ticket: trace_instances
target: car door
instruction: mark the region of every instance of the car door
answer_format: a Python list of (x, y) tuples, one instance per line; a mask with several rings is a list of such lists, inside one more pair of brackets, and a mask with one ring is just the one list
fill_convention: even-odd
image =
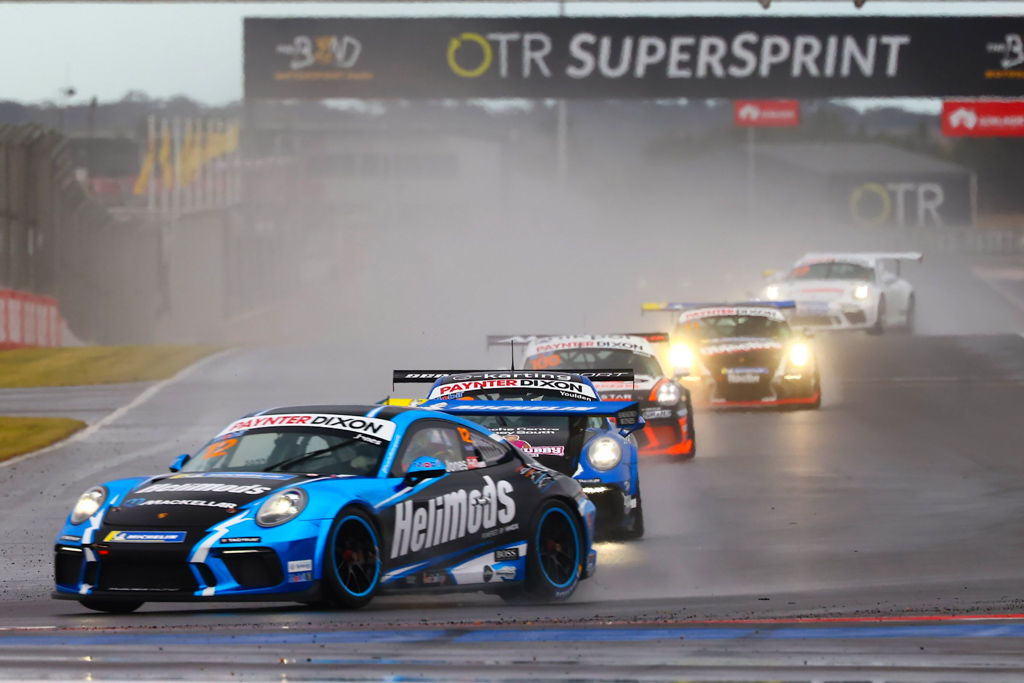
[(503, 538), (518, 528), (520, 512), (513, 494), (515, 486), (511, 479), (517, 474), (509, 456), (504, 463), (494, 459), (499, 453), (492, 450), (483, 453), (475, 444), (472, 430), (444, 420), (420, 420), (407, 431), (391, 472), (399, 487), (409, 465), (419, 457), (433, 457), (442, 461), (447, 471), (444, 476), (425, 480), (411, 488), (398, 490), (394, 502), (380, 511), (385, 538), (385, 564), (392, 579), (406, 572), (410, 580), (424, 580), (424, 573), (454, 565), (472, 553)]

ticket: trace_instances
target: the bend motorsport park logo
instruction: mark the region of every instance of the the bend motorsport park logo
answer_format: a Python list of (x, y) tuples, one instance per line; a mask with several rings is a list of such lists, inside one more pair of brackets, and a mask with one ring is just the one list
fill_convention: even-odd
[(733, 100), (734, 124), (739, 127), (790, 127), (799, 125), (800, 117), (800, 105), (798, 100)]
[(313, 81), (352, 80), (369, 80), (373, 78), (373, 73), (356, 68), (363, 50), (362, 42), (350, 35), (295, 35), (290, 42), (275, 45), (277, 54), (288, 57), (287, 69), (275, 72), (274, 79), (280, 81), (294, 80)]
[(988, 69), (985, 73), (985, 79), (1024, 79), (1024, 35), (1020, 33), (1007, 33), (1001, 41), (989, 42), (986, 46), (986, 52), (999, 56), (999, 68)]
[(942, 113), (942, 131), (945, 136), (954, 137), (1013, 137), (1024, 136), (1024, 100), (991, 100), (989, 101), (944, 101)]

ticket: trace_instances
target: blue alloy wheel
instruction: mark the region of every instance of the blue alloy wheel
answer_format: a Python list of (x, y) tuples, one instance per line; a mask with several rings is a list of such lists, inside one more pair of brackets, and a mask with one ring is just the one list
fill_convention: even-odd
[(332, 529), (326, 560), (329, 564), (326, 574), (331, 589), (327, 599), (333, 606), (345, 608), (359, 608), (368, 603), (377, 589), (381, 573), (381, 555), (379, 537), (373, 522), (364, 512), (354, 509), (346, 509), (341, 512)]
[(582, 541), (579, 521), (571, 509), (559, 501), (552, 501), (542, 508), (534, 528), (531, 551), (528, 557), (527, 590), (531, 597), (543, 600), (563, 600), (570, 596), (578, 584), (582, 562)]

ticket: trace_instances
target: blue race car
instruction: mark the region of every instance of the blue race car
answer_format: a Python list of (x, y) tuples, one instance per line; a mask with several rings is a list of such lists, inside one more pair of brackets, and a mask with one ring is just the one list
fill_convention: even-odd
[[(179, 456), (168, 474), (111, 481), (82, 493), (55, 542), (55, 598), (76, 600), (91, 610), (131, 613), (146, 601), (293, 601), (347, 608), (361, 608), (378, 592), (410, 590), (483, 590), (508, 598), (565, 599), (595, 570), (596, 552), (591, 548), (595, 509), (576, 481), (546, 467), (480, 425), (439, 409), (333, 405), (279, 408), (249, 415), (230, 424), (193, 456)], [(590, 404), (545, 402), (528, 406), (527, 413), (563, 416), (615, 417), (626, 427), (640, 420), (634, 403), (604, 402)], [(523, 403), (480, 402), (487, 415), (522, 415)]]
[[(634, 428), (623, 431), (604, 417), (582, 414), (576, 417), (524, 413), (480, 416), (476, 420), (546, 466), (576, 479), (597, 508), (597, 532), (606, 537), (634, 539), (644, 536), (644, 521), (638, 467), (637, 442), (631, 433)], [(592, 381), (633, 383), (632, 370), (611, 370), (567, 372), (523, 370), (501, 371), (466, 371), (398, 370), (393, 375), (393, 383), (432, 382), (424, 408), (440, 402), (467, 400), (536, 402), (540, 401), (599, 402), (599, 393)]]

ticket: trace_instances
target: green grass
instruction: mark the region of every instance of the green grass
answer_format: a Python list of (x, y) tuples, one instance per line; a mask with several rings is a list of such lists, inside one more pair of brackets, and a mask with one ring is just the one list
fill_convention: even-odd
[(66, 418), (8, 417), (0, 417), (0, 461), (43, 448), (66, 438), (87, 425), (82, 421)]
[(200, 359), (221, 349), (215, 346), (189, 345), (154, 345), (150, 346), (95, 346), (12, 350), (0, 351), (0, 388), (13, 388), (86, 385), (154, 381), (167, 378)]

